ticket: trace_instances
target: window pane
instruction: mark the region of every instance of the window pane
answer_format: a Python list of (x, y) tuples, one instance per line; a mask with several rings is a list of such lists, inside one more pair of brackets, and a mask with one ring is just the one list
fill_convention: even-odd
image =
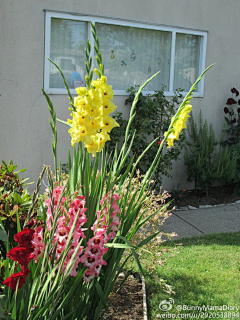
[(131, 86), (140, 84), (146, 81), (151, 76), (161, 69), (161, 73), (152, 81), (144, 88), (151, 91), (160, 90), (163, 85), (167, 86), (166, 90), (168, 90), (169, 84), (171, 45), (171, 32), (153, 30), (138, 28), (96, 23), (96, 27), (105, 68), (105, 73), (114, 90), (125, 90)]
[[(70, 88), (74, 88), (74, 79), (79, 81), (84, 80), (85, 76), (85, 53), (84, 49), (87, 43), (87, 22), (69, 20), (63, 19), (51, 18), (51, 28), (50, 51), (50, 57), (62, 70), (68, 84)], [(55, 66), (52, 63), (50, 66), (50, 88), (64, 88), (65, 86), (61, 76), (59, 72)]]
[(181, 88), (185, 90), (183, 91), (188, 91), (194, 82), (195, 82), (199, 75), (199, 60), (200, 50), (201, 36), (192, 35), (188, 34), (177, 33), (176, 36), (175, 60), (174, 67), (174, 89)]

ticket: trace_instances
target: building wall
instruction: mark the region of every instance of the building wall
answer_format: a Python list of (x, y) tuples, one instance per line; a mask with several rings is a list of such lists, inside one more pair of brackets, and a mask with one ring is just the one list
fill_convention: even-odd
[[(206, 66), (217, 63), (207, 74), (205, 80), (205, 90), (204, 97), (192, 99), (195, 115), (201, 107), (204, 118), (213, 123), (216, 133), (220, 132), (224, 118), (223, 109), (230, 92), (230, 88), (234, 86), (239, 87), (239, 75), (240, 67), (237, 62), (240, 46), (238, 35), (240, 28), (240, 22), (237, 15), (240, 8), (240, 0), (227, 0), (223, 1), (209, 0), (120, 0), (84, 0), (80, 1), (72, 0), (20, 0), (0, 1), (0, 95), (1, 114), (0, 119), (0, 159), (7, 161), (11, 158), (20, 168), (27, 167), (26, 175), (30, 177), (30, 181), (36, 181), (43, 164), (53, 164), (51, 145), (51, 131), (48, 121), (49, 113), (46, 101), (41, 90), (43, 86), (44, 52), (44, 9), (60, 11), (87, 14), (174, 26), (208, 31), (208, 37)], [(70, 145), (70, 137), (65, 126), (59, 123), (58, 128), (58, 151), (63, 163), (67, 161), (67, 150)], [(50, 95), (58, 117), (66, 120), (69, 115), (67, 95)], [(185, 181), (183, 170), (183, 162), (174, 165), (174, 179), (164, 181), (164, 187), (170, 190), (178, 181)], [(127, 110), (124, 106), (125, 97), (117, 95), (114, 99), (115, 104), (119, 106), (119, 111), (123, 111), (127, 116)]]

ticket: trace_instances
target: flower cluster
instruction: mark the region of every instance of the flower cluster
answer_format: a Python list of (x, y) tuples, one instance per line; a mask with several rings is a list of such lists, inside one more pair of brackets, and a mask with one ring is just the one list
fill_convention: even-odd
[(101, 152), (104, 146), (106, 141), (110, 140), (109, 134), (114, 127), (118, 127), (119, 125), (115, 120), (108, 115), (116, 109), (116, 106), (111, 101), (113, 98), (113, 91), (111, 86), (107, 84), (107, 79), (105, 76), (101, 76), (101, 78), (97, 80), (92, 80), (90, 91), (85, 87), (75, 88), (78, 95), (74, 100), (74, 105), (76, 109), (71, 115), (73, 118), (67, 122), (72, 126), (69, 131), (72, 138), (70, 143), (73, 145), (79, 142), (83, 142), (89, 153), (96, 157), (96, 152)]
[(4, 281), (3, 284), (15, 290), (16, 290), (17, 284), (18, 282), (18, 290), (21, 288), (30, 272), (29, 267), (28, 269), (28, 264), (32, 259), (32, 254), (34, 249), (32, 244), (31, 242), (33, 237), (34, 231), (34, 230), (27, 228), (25, 228), (19, 233), (14, 236), (14, 240), (19, 243), (19, 245), (8, 252), (7, 257), (8, 257), (14, 261), (18, 262), (19, 265), (21, 265), (21, 271), (14, 274), (13, 274)]
[(39, 258), (40, 258), (41, 254), (45, 247), (45, 245), (43, 241), (43, 228), (40, 226), (38, 226), (34, 231), (34, 233), (31, 242), (33, 246), (33, 251), (32, 256), (36, 263)]
[(118, 194), (114, 194), (110, 197), (108, 193), (100, 202), (102, 209), (101, 211), (97, 211), (97, 218), (95, 222), (91, 228), (94, 232), (94, 236), (88, 241), (87, 246), (82, 257), (81, 258), (81, 262), (88, 268), (84, 275), (84, 281), (88, 283), (94, 278), (98, 276), (102, 265), (108, 264), (103, 260), (103, 256), (108, 250), (108, 248), (104, 248), (104, 244), (106, 244), (110, 239), (114, 239), (118, 230), (120, 223), (119, 219), (117, 215), (120, 211), (117, 202), (120, 198)]
[[(72, 239), (70, 248), (61, 271), (62, 272), (67, 268), (68, 263), (76, 249), (79, 243), (81, 237), (86, 238), (83, 232), (85, 229), (80, 228), (86, 223), (87, 219), (85, 213), (88, 208), (84, 208), (85, 204), (85, 196), (77, 196), (69, 205), (68, 211), (67, 212), (63, 205), (66, 200), (66, 197), (61, 197), (60, 206), (60, 216), (57, 222), (57, 227), (54, 233), (53, 241), (53, 245), (57, 244), (55, 262), (58, 260), (62, 253), (65, 249), (67, 244), (70, 232), (76, 216), (78, 216)], [(51, 200), (50, 198), (45, 201), (48, 207), (47, 214), (47, 227), (50, 232), (52, 228), (53, 220), (51, 206)], [(74, 261), (75, 265), (70, 273), (71, 276), (76, 277), (77, 273), (76, 269), (80, 261), (80, 255), (82, 254), (83, 246), (80, 246), (77, 253)], [(57, 206), (61, 192), (63, 187), (59, 186), (60, 187), (55, 188), (53, 192), (54, 202), (53, 211), (57, 211)], [(41, 241), (37, 243), (32, 240), (39, 254), (42, 249), (41, 245)], [(35, 257), (36, 261), (40, 255), (36, 255)]]
[[(189, 112), (192, 111), (192, 106), (189, 104), (187, 104), (182, 110), (178, 116), (176, 121), (173, 124), (173, 131), (168, 135), (167, 140), (168, 144), (168, 148), (170, 148), (172, 146), (175, 139), (177, 140), (179, 139), (179, 135), (184, 127), (185, 129), (186, 127), (186, 122), (189, 117)], [(173, 122), (174, 117), (173, 116), (171, 121)], [(164, 136), (166, 136), (167, 132), (166, 133), (165, 131)]]
[[(66, 197), (61, 196), (63, 187), (59, 186), (53, 190), (53, 201), (49, 198), (45, 201), (48, 208), (46, 225), (50, 233), (54, 223), (55, 229), (53, 237), (53, 245), (56, 249), (55, 263), (59, 259), (69, 242), (71, 240), (70, 247), (64, 261), (61, 272), (65, 270), (74, 252), (76, 255), (70, 275), (76, 278), (77, 274), (77, 267), (81, 261), (87, 269), (84, 275), (85, 282), (90, 282), (93, 278), (98, 276), (102, 265), (108, 264), (103, 259), (103, 255), (109, 250), (103, 246), (111, 239), (114, 239), (120, 225), (119, 219), (117, 215), (120, 211), (117, 202), (119, 198), (118, 194), (111, 195), (107, 194), (100, 202), (102, 211), (97, 211), (97, 218), (91, 229), (95, 235), (88, 241), (83, 256), (82, 254), (84, 247), (80, 246), (76, 254), (76, 250), (81, 238), (86, 238), (83, 232), (87, 229), (81, 227), (87, 222), (85, 203), (85, 197), (75, 195), (76, 198), (68, 205), (68, 210), (64, 204), (68, 202)], [(31, 221), (24, 230), (14, 236), (15, 241), (19, 242), (19, 246), (10, 250), (7, 256), (21, 265), (22, 269), (21, 271), (12, 275), (4, 281), (4, 284), (16, 290), (17, 282), (19, 290), (25, 282), (26, 278), (30, 272), (28, 264), (33, 258), (36, 264), (45, 248), (45, 240), (43, 234), (43, 229), (40, 225), (35, 229), (29, 229), (35, 224)], [(72, 238), (73, 239), (69, 239), (70, 231), (76, 218), (77, 219)], [(56, 222), (53, 220), (57, 217), (51, 212), (60, 212)]]

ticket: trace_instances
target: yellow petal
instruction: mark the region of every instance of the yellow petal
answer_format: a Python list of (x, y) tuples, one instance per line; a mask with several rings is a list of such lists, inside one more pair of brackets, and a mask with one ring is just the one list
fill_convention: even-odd
[(113, 128), (115, 127), (119, 127), (119, 124), (116, 122), (117, 121), (109, 116), (105, 116), (104, 118), (103, 116), (102, 125), (102, 130), (108, 133), (110, 133)]

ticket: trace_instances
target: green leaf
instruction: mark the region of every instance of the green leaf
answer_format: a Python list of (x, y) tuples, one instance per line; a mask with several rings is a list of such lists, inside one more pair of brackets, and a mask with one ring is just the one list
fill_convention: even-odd
[(13, 165), (11, 165), (8, 167), (8, 171), (11, 173), (13, 170)]
[[(137, 264), (141, 273), (144, 274), (143, 271), (142, 267), (139, 260), (136, 252), (132, 246), (131, 250)], [(131, 244), (128, 239), (125, 239), (127, 238), (120, 236), (118, 236), (116, 237), (124, 241), (130, 246), (131, 246)]]
[(134, 249), (135, 248), (131, 245), (116, 243), (108, 243), (104, 245), (105, 247), (114, 248), (130, 249)]
[(159, 234), (161, 231), (160, 231), (156, 233), (151, 235), (147, 238), (143, 240), (143, 241), (138, 244), (138, 248), (139, 248), (145, 245), (146, 244)]
[(21, 232), (21, 227), (19, 217), (18, 212), (16, 212), (17, 224), (17, 231), (18, 233)]
[(65, 121), (61, 120), (57, 118), (56, 119), (56, 120), (72, 128), (73, 126), (69, 123)]
[(105, 309), (106, 310), (107, 310), (106, 299), (104, 297), (104, 292), (103, 292), (101, 287), (98, 281), (97, 280), (95, 285), (96, 285), (97, 292), (102, 303)]
[(1, 223), (0, 225), (0, 240), (3, 241), (8, 241), (8, 237), (6, 232), (3, 227)]
[(14, 195), (14, 200), (17, 204), (21, 204), (22, 203), (22, 199), (20, 195), (16, 192), (14, 192), (13, 197)]
[(20, 169), (19, 172), (24, 172), (28, 169), (25, 168), (24, 169)]
[(6, 202), (5, 205), (5, 210), (8, 215), (10, 211), (10, 207), (8, 202)]
[(0, 319), (8, 319), (6, 318), (6, 314), (5, 310), (6, 310), (5, 306), (6, 300), (6, 296), (4, 295), (0, 295)]

